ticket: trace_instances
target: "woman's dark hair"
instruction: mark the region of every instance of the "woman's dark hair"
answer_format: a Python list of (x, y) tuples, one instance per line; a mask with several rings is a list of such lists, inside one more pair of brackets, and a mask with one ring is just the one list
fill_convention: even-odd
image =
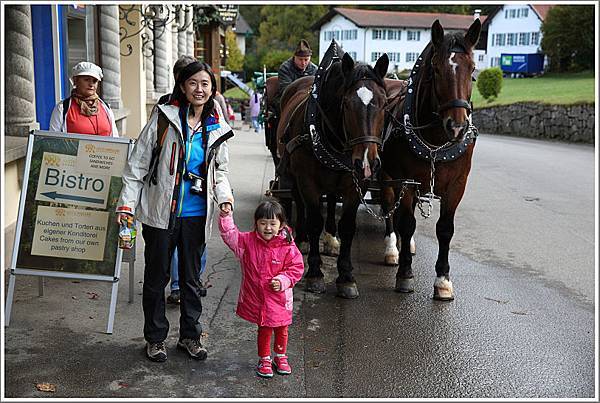
[(289, 230), (287, 227), (287, 220), (285, 215), (285, 211), (281, 204), (276, 201), (272, 200), (268, 200), (260, 203), (257, 207), (254, 214), (254, 223), (261, 219), (278, 219), (280, 222), (282, 231), (285, 235), (288, 242), (291, 242), (292, 238)]
[(187, 107), (189, 103), (184, 92), (181, 89), (181, 85), (185, 83), (191, 76), (201, 71), (206, 71), (210, 77), (211, 85), (211, 96), (204, 106), (201, 117), (202, 121), (211, 114), (214, 112), (214, 99), (217, 88), (216, 78), (210, 66), (204, 62), (195, 61), (184, 67), (180, 72), (172, 93), (172, 99), (177, 100), (181, 108), (182, 107)]

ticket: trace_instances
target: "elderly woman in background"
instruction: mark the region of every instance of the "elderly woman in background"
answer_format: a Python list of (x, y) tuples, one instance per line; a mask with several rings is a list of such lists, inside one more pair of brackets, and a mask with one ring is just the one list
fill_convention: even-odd
[(77, 64), (73, 67), (71, 80), (73, 85), (71, 96), (63, 100), (56, 105), (51, 115), (49, 131), (106, 136), (118, 136), (114, 115), (109, 106), (99, 98), (97, 91), (99, 83), (103, 77), (102, 69), (93, 63), (84, 61)]

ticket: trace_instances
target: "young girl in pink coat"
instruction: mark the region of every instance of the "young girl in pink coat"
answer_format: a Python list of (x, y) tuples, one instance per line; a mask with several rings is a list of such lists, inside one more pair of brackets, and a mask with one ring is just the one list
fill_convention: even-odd
[[(240, 261), (242, 270), (242, 280), (236, 313), (242, 318), (258, 325), (258, 335), (257, 339), (259, 360), (256, 370), (257, 375), (268, 378), (273, 376), (272, 364), (277, 373), (284, 375), (292, 373), (286, 353), (288, 334), (288, 327), (292, 322), (293, 298), (293, 287), (302, 277), (304, 270), (303, 258), (291, 237), (289, 229), (286, 224), (284, 210), (280, 204), (274, 201), (265, 201), (258, 206), (254, 214), (255, 230), (250, 232), (240, 232), (236, 226), (230, 211), (221, 211), (219, 225), (222, 238)], [(271, 336), (275, 334), (275, 358), (271, 362)]]

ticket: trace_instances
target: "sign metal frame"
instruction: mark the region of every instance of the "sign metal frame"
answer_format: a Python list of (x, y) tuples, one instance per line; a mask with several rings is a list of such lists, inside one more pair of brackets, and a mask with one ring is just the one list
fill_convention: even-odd
[[(113, 274), (109, 275), (78, 273), (16, 267), (21, 242), (22, 222), (27, 201), (28, 183), (31, 167), (31, 162), (34, 144), (36, 137), (74, 139), (86, 141), (128, 144), (126, 160), (131, 152), (134, 140), (128, 138), (108, 137), (67, 133), (62, 133), (34, 130), (29, 135), (24, 172), (24, 178), (20, 198), (18, 215), (15, 232), (15, 238), (12, 255), (5, 311), (5, 326), (9, 327), (15, 288), (16, 275), (40, 276), (40, 293), (42, 289), (41, 281), (43, 277), (49, 277), (109, 282), (112, 283), (107, 328), (106, 333), (112, 334), (113, 328), (121, 269), (123, 250), (114, 245), (117, 250)], [(105, 241), (108, 247), (108, 237)]]

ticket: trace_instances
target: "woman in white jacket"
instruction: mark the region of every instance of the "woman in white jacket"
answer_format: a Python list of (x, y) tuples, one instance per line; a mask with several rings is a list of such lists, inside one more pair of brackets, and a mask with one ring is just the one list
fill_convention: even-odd
[(123, 176), (123, 187), (117, 209), (119, 221), (133, 215), (143, 224), (142, 233), (145, 244), (145, 268), (143, 288), (144, 331), (147, 357), (153, 361), (165, 361), (167, 357), (165, 342), (168, 335), (169, 324), (165, 315), (165, 289), (170, 277), (169, 265), (173, 251), (177, 247), (179, 255), (180, 308), (179, 347), (187, 351), (193, 359), (206, 359), (207, 352), (200, 342), (201, 328), (199, 321), (202, 310), (199, 275), (201, 256), (211, 231), (214, 201), (224, 212), (232, 209), (233, 197), (228, 178), (228, 150), (226, 140), (234, 135), (215, 105), (216, 79), (207, 63), (195, 62), (185, 67), (180, 73), (169, 104), (156, 106), (149, 121), (140, 134), (126, 165)]
[(73, 85), (73, 89), (69, 97), (59, 102), (53, 110), (50, 121), (49, 130), (55, 132), (59, 132), (119, 137), (113, 112), (110, 108), (97, 94), (98, 86), (103, 77), (102, 69), (93, 63), (84, 61), (77, 64), (73, 67), (71, 80)]

